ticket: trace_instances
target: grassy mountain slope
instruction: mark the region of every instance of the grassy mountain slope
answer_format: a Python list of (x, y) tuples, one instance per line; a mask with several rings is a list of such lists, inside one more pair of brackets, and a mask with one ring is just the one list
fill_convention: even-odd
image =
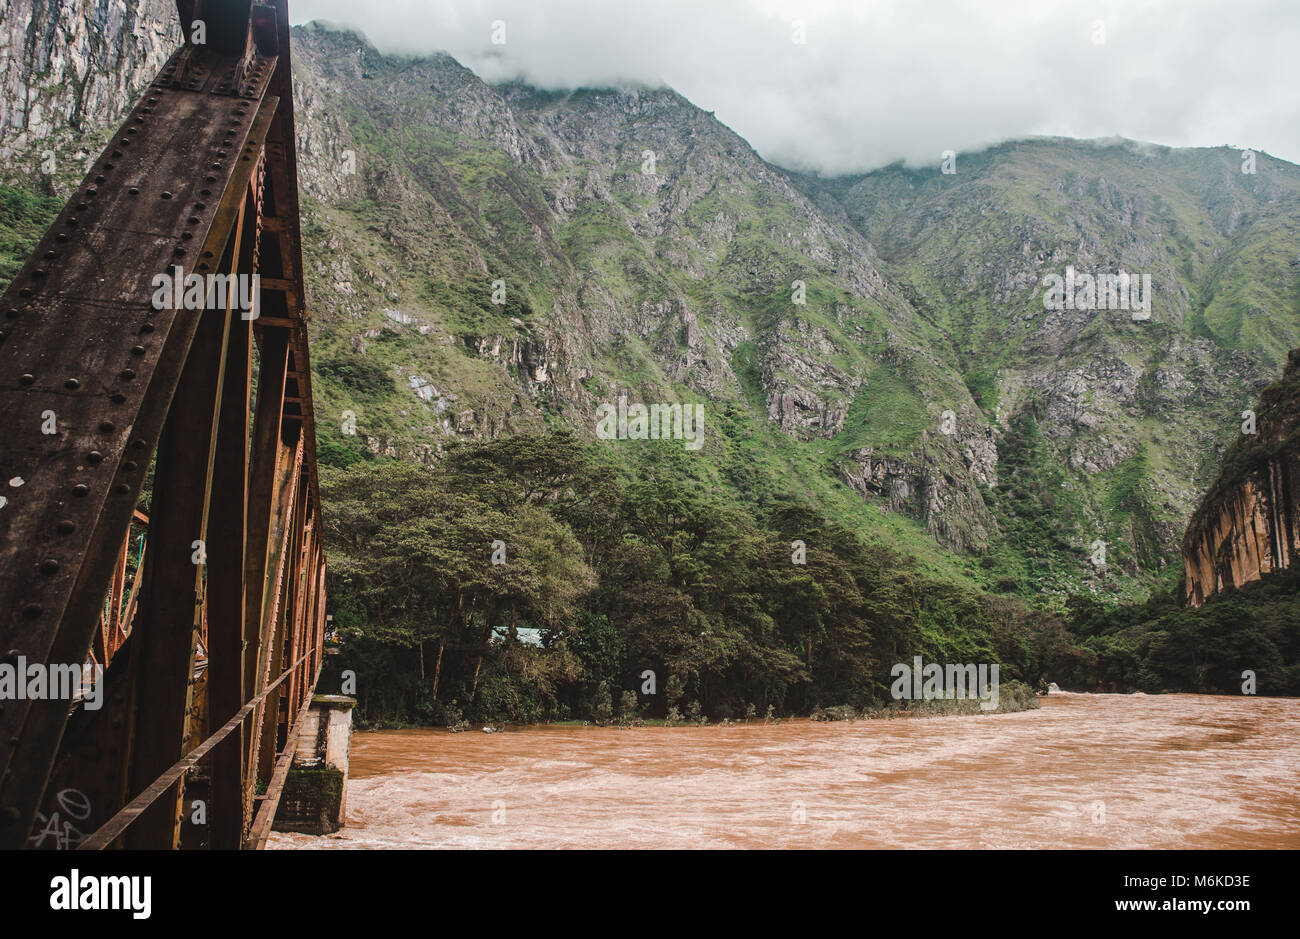
[[(1010, 143), (956, 159), (956, 173), (893, 167), (863, 176), (829, 180), (801, 177), (798, 183), (827, 211), (848, 218), (878, 248), (882, 269), (944, 337), (988, 419), (1004, 433), (1029, 417), (1042, 433), (1033, 461), (1036, 477), (1059, 479), (1077, 540), (1107, 541), (1110, 559), (1135, 572), (1159, 569), (1176, 560), (1179, 536), (1224, 447), (1237, 434), (1243, 411), (1300, 340), (1300, 168), (1258, 153), (1253, 173), (1244, 173), (1242, 154), (1227, 148), (1179, 150), (1121, 141), (1103, 142), (1039, 139)], [(1046, 310), (1044, 276), (1065, 273), (1067, 265), (1092, 274), (1123, 271), (1151, 277), (1151, 318), (1137, 321), (1125, 310)], [(1009, 529), (1018, 526), (1002, 499), (998, 517)]]
[[(939, 334), (879, 275), (871, 246), (851, 226), (831, 221), (729, 130), (670, 91), (638, 89), (547, 94), (516, 86), (489, 88), (446, 56), (414, 61), (381, 57), (355, 36), (307, 27), (296, 31), (301, 157), (318, 368), (320, 427), (341, 429), (324, 447), (395, 454), (430, 461), (452, 440), (565, 424), (593, 442), (595, 407), (626, 393), (631, 401), (705, 402), (708, 442), (691, 472), (738, 497), (758, 501), (778, 491), (802, 491), (876, 536), (901, 543), (950, 575), (988, 577), (976, 558), (957, 558), (940, 549), (917, 518), (864, 503), (840, 474), (834, 460), (848, 446), (906, 447), (930, 433), (945, 407), (973, 415), (977, 410), (957, 373), (930, 354)], [(635, 465), (644, 449), (625, 441), (610, 447), (624, 461)], [(964, 471), (956, 446), (945, 437), (932, 446)], [(357, 414), (357, 436), (341, 430), (343, 411)], [(795, 280), (805, 283), (807, 303), (791, 302)], [(506, 304), (491, 302), (496, 281), (504, 281)], [(655, 155), (653, 173), (643, 171), (647, 150)]]

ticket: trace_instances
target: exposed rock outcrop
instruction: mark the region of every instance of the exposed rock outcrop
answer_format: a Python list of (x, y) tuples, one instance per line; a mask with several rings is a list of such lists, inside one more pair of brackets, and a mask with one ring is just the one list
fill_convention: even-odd
[(42, 155), (81, 143), (85, 135), (112, 126), (181, 42), (179, 21), (173, 0), (9, 0), (0, 4), (0, 155), (10, 175), (52, 174), (56, 171)]
[[(996, 448), (990, 431), (965, 440), (949, 435), (926, 433), (907, 458), (879, 454), (867, 447), (850, 454), (850, 462), (840, 466), (840, 475), (849, 486), (869, 500), (881, 500), (881, 508), (922, 520), (933, 537), (940, 543), (956, 551), (984, 551), (998, 531), (998, 526), (979, 489), (979, 485), (996, 486)], [(946, 468), (953, 466), (964, 468), (956, 471)]]
[(1300, 554), (1300, 350), (1294, 350), (1281, 380), (1263, 391), (1254, 434), (1244, 434), (1226, 453), (1221, 474), (1192, 518), (1183, 543), (1186, 599), (1197, 607), (1213, 594), (1258, 579), (1264, 574), (1289, 567)]

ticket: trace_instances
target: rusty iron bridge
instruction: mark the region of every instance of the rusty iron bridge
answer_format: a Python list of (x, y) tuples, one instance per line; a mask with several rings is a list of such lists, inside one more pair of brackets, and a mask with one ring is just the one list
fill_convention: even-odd
[[(0, 663), (19, 675), (77, 667), (77, 691), (58, 699), (12, 695), (0, 701), (0, 847), (260, 848), (267, 838), (323, 658), (325, 586), (298, 204), (287, 0), (177, 0), (185, 41), (143, 93), (0, 301)], [(179, 274), (203, 289), (168, 299), (158, 285)], [(239, 288), (260, 277), (260, 298), (245, 310)]]

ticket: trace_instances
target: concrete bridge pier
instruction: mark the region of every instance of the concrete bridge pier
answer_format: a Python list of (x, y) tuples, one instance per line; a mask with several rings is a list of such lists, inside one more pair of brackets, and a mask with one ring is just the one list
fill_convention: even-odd
[(357, 703), (355, 698), (343, 695), (315, 695), (302, 723), (295, 752), (273, 826), (275, 830), (319, 835), (332, 833), (344, 826), (346, 815), (346, 784), (348, 773), (353, 708)]

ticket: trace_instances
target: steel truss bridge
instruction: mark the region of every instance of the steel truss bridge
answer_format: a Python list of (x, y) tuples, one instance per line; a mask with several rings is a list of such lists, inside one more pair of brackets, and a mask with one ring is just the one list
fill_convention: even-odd
[[(310, 703), (323, 656), (325, 584), (299, 220), (287, 0), (177, 0), (185, 41), (141, 96), (0, 301), (0, 663), (14, 670), (87, 664), (86, 677), (102, 666), (102, 682), (62, 699), (0, 699), (0, 847), (257, 848), (265, 843), (292, 757), (298, 722)], [(229, 275), (232, 289), (204, 290), (198, 303), (159, 300), (158, 275)], [(247, 284), (260, 275), (260, 302), (247, 311), (234, 284)]]

